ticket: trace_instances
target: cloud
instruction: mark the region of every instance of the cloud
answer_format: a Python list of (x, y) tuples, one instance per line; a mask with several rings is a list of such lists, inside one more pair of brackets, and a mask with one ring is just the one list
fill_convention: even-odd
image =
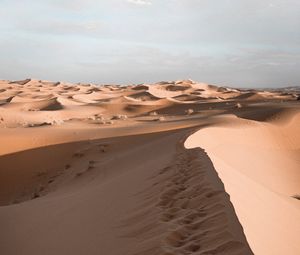
[(45, 34), (58, 35), (78, 35), (82, 36), (87, 35), (92, 35), (102, 30), (103, 25), (101, 22), (92, 20), (82, 21), (81, 22), (69, 20), (55, 20), (57, 21), (42, 20), (38, 23), (33, 22), (29, 20), (25, 20), (17, 24), (18, 28), (24, 31), (32, 32), (37, 34), (41, 36), (41, 35)]
[(26, 0), (0, 0), (0, 55), (5, 64), (0, 71), (0, 78), (14, 79), (32, 76), (43, 79), (79, 81), (116, 82), (138, 82), (188, 78), (211, 83), (244, 86), (277, 86), (298, 84), (300, 78), (299, 66), (300, 62), (300, 32), (299, 0), (233, 0), (219, 1), (217, 5), (212, 0), (169, 0), (165, 1), (151, 0), (48, 0), (41, 1)]
[(150, 5), (153, 3), (148, 0), (127, 0), (128, 2), (133, 4), (140, 5)]

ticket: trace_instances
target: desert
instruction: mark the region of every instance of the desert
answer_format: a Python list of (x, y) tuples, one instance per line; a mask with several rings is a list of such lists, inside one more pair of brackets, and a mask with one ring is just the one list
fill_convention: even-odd
[(0, 246), (0, 253), (6, 255), (100, 254), (107, 255), (129, 255), (228, 254), (295, 255), (300, 253), (300, 171), (300, 116), (299, 99), (300, 91), (298, 87), (271, 89), (241, 89), (202, 83), (191, 80), (166, 81), (154, 83), (119, 85), (54, 82), (35, 79), (13, 81), (5, 80), (0, 81)]

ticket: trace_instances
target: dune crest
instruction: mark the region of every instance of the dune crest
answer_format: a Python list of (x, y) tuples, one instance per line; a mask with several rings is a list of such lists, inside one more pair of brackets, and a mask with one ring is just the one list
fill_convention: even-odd
[(0, 254), (49, 255), (70, 254), (145, 255), (214, 254), (242, 255), (253, 254), (269, 255), (283, 254), (298, 255), (300, 251), (298, 239), (300, 226), (299, 181), (300, 133), (299, 88), (270, 90), (239, 89), (202, 83), (191, 80), (165, 81), (155, 83), (123, 86), (43, 81), (34, 78), (18, 81), (0, 81)]
[[(288, 117), (292, 119), (286, 124), (263, 123), (254, 122), (249, 125), (248, 121), (238, 121), (231, 119), (230, 126), (211, 127), (197, 132), (188, 138), (185, 144), (187, 148), (200, 147), (206, 150), (225, 186), (226, 191), (230, 194), (232, 202), (243, 227), (249, 243), (255, 254), (300, 254), (300, 247), (296, 245), (300, 230), (299, 226), (296, 222), (300, 221), (300, 203), (293, 198), (299, 193), (300, 178), (299, 163), (300, 140), (299, 132), (300, 114), (299, 111)], [(255, 213), (252, 212), (255, 207)]]

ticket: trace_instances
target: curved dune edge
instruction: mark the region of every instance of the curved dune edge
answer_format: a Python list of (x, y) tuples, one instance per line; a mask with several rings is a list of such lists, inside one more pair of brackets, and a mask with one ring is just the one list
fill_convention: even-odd
[(289, 254), (293, 255), (300, 254), (300, 245), (299, 241), (300, 231), (300, 202), (292, 197), (299, 193), (300, 182), (299, 161), (300, 137), (299, 132), (300, 114), (296, 112), (293, 116), (280, 116), (279, 120), (283, 118), (285, 122), (275, 121), (268, 123), (261, 123), (232, 117), (229, 125), (205, 128), (195, 133), (188, 138), (185, 143), (186, 148), (200, 147), (205, 149), (224, 185), (241, 223), (250, 246), (254, 254), (273, 255)]
[[(15, 187), (30, 187), (32, 196), (22, 198), (23, 193), (13, 199), (15, 203), (0, 207), (1, 240), (0, 249), (6, 254), (45, 254), (82, 254), (82, 251), (89, 254), (118, 254), (122, 255), (143, 254), (147, 255), (158, 254), (212, 254), (243, 255), (252, 254), (228, 197), (207, 155), (200, 149), (185, 150), (182, 145), (183, 138), (193, 129), (184, 129), (157, 133), (104, 139), (43, 147), (0, 157), (0, 162), (11, 173), (6, 183), (19, 182)], [(18, 173), (18, 165), (24, 165), (27, 161), (22, 173)], [(112, 160), (113, 155), (118, 155), (118, 160)]]
[[(0, 248), (0, 253), (7, 255), (40, 255), (81, 254), (98, 255), (200, 255), (242, 255), (253, 254), (244, 233), (244, 228), (258, 254), (267, 254), (269, 248), (273, 252), (270, 241), (263, 250), (265, 236), (256, 237), (256, 229), (249, 229), (248, 224), (256, 226), (256, 217), (260, 224), (268, 217), (276, 221), (266, 221), (269, 229), (279, 234), (289, 235), (288, 228), (294, 228), (299, 220), (294, 215), (299, 201), (291, 197), (299, 193), (298, 166), (295, 162), (299, 157), (299, 137), (290, 134), (296, 134), (300, 125), (294, 112), (299, 108), (299, 91), (290, 89), (262, 91), (237, 89), (216, 86), (189, 80), (160, 82), (153, 84), (127, 85), (122, 86), (110, 85), (76, 84), (27, 79), (22, 81), (0, 81)], [(218, 174), (211, 160), (203, 149), (195, 148), (187, 151), (183, 146), (186, 137), (200, 128), (206, 134), (195, 146), (206, 142), (222, 163), (220, 169), (227, 170)], [(249, 162), (252, 170), (235, 161), (237, 152), (241, 159)], [(297, 233), (287, 244), (297, 247)], [(280, 252), (282, 254), (293, 254), (293, 247)], [(265, 159), (271, 159), (274, 167), (270, 168)], [(277, 224), (284, 215), (284, 224)], [(256, 210), (257, 204), (266, 211)], [(269, 226), (274, 222), (281, 227)], [(295, 225), (287, 224), (289, 218)], [(252, 197), (263, 200), (257, 202)], [(230, 200), (228, 193), (233, 195)]]

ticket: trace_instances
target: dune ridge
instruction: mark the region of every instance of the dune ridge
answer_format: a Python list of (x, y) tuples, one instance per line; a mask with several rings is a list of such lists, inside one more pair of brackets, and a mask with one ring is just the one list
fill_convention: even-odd
[(34, 78), (18, 81), (0, 81), (0, 136), (2, 142), (0, 148), (0, 253), (8, 255), (25, 254), (79, 254), (138, 255), (221, 254), (236, 255), (255, 254), (269, 255), (284, 254), (299, 255), (300, 247), (297, 241), (299, 234), (299, 187), (300, 115), (298, 93), (295, 89), (259, 90), (239, 89), (196, 82), (191, 80), (169, 81), (147, 84), (121, 86), (43, 81)]
[[(286, 121), (261, 123), (253, 121), (238, 120), (231, 118), (229, 127), (225, 125), (204, 129), (192, 135), (185, 144), (188, 149), (199, 146), (205, 149), (212, 160), (218, 173), (231, 197), (232, 202), (238, 215), (250, 245), (255, 254), (300, 254), (300, 247), (296, 245), (300, 230), (297, 224), (300, 219), (300, 203), (294, 199), (299, 192), (300, 177), (299, 168), (299, 151), (300, 141), (299, 132), (300, 110), (291, 113), (283, 112), (277, 114), (277, 118), (284, 118)], [(255, 207), (255, 213), (252, 212)]]

